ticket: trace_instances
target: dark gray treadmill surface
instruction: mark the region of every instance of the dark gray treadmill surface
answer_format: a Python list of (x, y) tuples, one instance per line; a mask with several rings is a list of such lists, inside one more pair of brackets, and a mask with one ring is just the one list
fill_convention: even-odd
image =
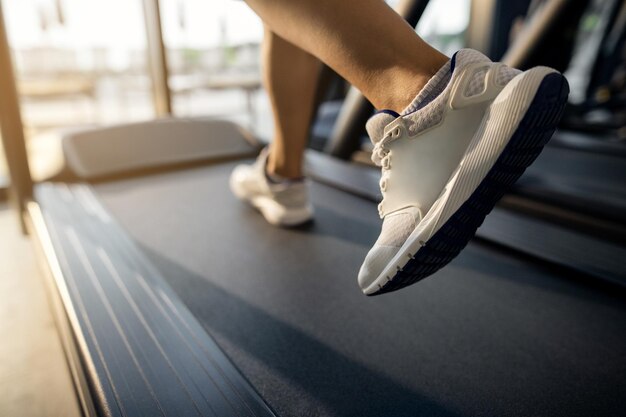
[(548, 144), (537, 159), (526, 171), (515, 186), (515, 190), (520, 194), (596, 216), (600, 219), (612, 220), (621, 224), (626, 224), (626, 158), (622, 155), (617, 153), (613, 155), (609, 154), (595, 153), (565, 148)]
[(379, 221), (373, 204), (317, 183), (312, 188), (317, 221), (309, 227), (288, 230), (269, 227), (255, 211), (237, 201), (228, 191), (227, 180), (234, 163), (97, 185), (97, 194), (165, 276), (172, 287), (269, 404), (282, 416), (557, 416), (619, 415), (626, 407), (626, 298), (622, 290), (558, 276), (564, 274), (473, 242), (453, 263), (432, 277), (398, 293), (371, 298), (362, 295), (356, 283), (356, 273), (365, 254), (378, 235)]

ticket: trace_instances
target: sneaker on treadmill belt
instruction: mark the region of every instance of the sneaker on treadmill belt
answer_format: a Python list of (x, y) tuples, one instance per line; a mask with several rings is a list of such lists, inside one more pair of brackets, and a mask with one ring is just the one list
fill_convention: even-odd
[(466, 49), (458, 51), (426, 85), (407, 109), (400, 114), (389, 111), (378, 112), (367, 122), (367, 129), (374, 146), (372, 160), (383, 169), (380, 184), (383, 197), (378, 213), (383, 220), (381, 235), (367, 255), (359, 272), (358, 283), (365, 294), (372, 295), (393, 291), (414, 283), (430, 275), (451, 261), (466, 245), (496, 203), (534, 160), (552, 135), (561, 116), (568, 94), (568, 85), (563, 76), (551, 68), (537, 67), (524, 72), (491, 61), (477, 51)]
[(304, 180), (286, 180), (274, 181), (268, 177), (266, 170), (268, 152), (265, 148), (260, 154), (255, 163), (248, 165), (240, 165), (235, 168), (230, 178), (230, 187), (234, 194), (239, 198), (249, 203), (260, 211), (267, 221), (271, 224), (281, 226), (295, 226), (311, 220), (313, 216), (313, 209), (308, 200), (308, 183)]

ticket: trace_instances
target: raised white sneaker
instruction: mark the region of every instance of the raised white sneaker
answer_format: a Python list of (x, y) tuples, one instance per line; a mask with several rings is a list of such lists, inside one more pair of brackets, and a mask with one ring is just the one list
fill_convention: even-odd
[(466, 245), (496, 203), (538, 155), (552, 135), (561, 116), (569, 93), (566, 79), (554, 69), (538, 67), (522, 72), (491, 61), (479, 52), (467, 49), (458, 52), (428, 83), (409, 107), (400, 115), (390, 111), (379, 112), (368, 121), (367, 129), (374, 146), (373, 160), (382, 167), (381, 187), (383, 198), (378, 211), (383, 221), (381, 234), (365, 259), (358, 276), (359, 285), (365, 294), (373, 295), (400, 289), (430, 275), (451, 261)]
[(313, 216), (313, 209), (308, 200), (308, 183), (304, 180), (272, 182), (266, 175), (267, 151), (265, 148), (260, 154), (255, 163), (250, 165), (240, 165), (235, 168), (230, 178), (230, 188), (238, 198), (248, 202), (260, 211), (267, 221), (271, 224), (281, 226), (295, 226), (309, 221)]

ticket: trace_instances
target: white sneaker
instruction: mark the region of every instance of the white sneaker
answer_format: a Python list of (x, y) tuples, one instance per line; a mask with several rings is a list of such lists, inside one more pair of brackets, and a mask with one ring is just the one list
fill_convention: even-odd
[(313, 209), (308, 200), (308, 183), (304, 180), (272, 182), (266, 174), (267, 154), (266, 148), (260, 154), (255, 163), (250, 165), (240, 165), (235, 168), (230, 178), (230, 187), (234, 194), (240, 199), (248, 202), (260, 211), (267, 221), (271, 224), (281, 226), (295, 226), (311, 220), (313, 216)]
[(491, 61), (479, 52), (467, 49), (458, 52), (428, 83), (409, 107), (400, 115), (391, 111), (381, 111), (368, 121), (367, 130), (375, 146), (372, 158), (382, 169), (381, 187), (383, 198), (378, 211), (383, 221), (381, 235), (367, 255), (358, 276), (359, 285), (365, 294), (373, 295), (400, 289), (430, 275), (451, 261), (465, 246), (496, 203), (538, 155), (555, 130), (567, 100), (568, 88), (565, 78), (555, 70), (545, 67), (538, 67), (522, 72)]

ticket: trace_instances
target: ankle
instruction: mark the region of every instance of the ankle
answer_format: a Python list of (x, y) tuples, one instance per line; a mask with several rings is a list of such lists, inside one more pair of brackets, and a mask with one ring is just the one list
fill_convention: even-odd
[(295, 180), (302, 179), (303, 175), (300, 163), (286, 163), (286, 161), (276, 158), (270, 153), (268, 157), (266, 168), (266, 173), (272, 178), (276, 179)]
[(433, 75), (425, 75), (421, 73), (411, 73), (413, 74), (394, 77), (394, 83), (386, 89), (380, 97), (374, 104), (376, 108), (380, 110), (384, 109), (388, 109), (400, 114), (407, 108)]
[(428, 82), (449, 59), (444, 55), (440, 54), (434, 56), (427, 62), (421, 62), (420, 67), (399, 67), (391, 68), (386, 75), (386, 82), (379, 84), (383, 87), (376, 98), (372, 102), (377, 109), (390, 109), (400, 114), (407, 107), (408, 107)]

